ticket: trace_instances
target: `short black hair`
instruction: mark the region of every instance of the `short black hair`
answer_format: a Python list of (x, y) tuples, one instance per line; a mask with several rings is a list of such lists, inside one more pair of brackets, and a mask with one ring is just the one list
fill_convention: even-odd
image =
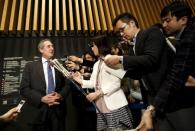
[(85, 51), (83, 54), (84, 58), (82, 59), (86, 60), (86, 55), (88, 54), (89, 55), (94, 59), (96, 59), (96, 57), (92, 51), (91, 50), (89, 51)]
[(161, 30), (164, 35), (166, 34), (166, 33), (161, 23), (157, 23), (153, 25), (153, 27), (157, 27)]
[(118, 55), (123, 55), (122, 47), (119, 45), (119, 42), (115, 43), (112, 45), (112, 48), (117, 49), (118, 47), (118, 51), (119, 49)]
[(115, 18), (114, 19), (112, 22), (112, 25), (115, 26), (116, 26), (116, 23), (120, 20), (126, 23), (127, 23), (132, 20), (134, 21), (136, 26), (139, 27), (138, 22), (134, 16), (132, 14), (128, 13), (123, 13), (119, 15)]
[(188, 17), (188, 21), (191, 19), (192, 15), (192, 11), (190, 7), (185, 2), (181, 1), (175, 1), (170, 4), (164, 7), (164, 8), (161, 12), (160, 16), (162, 17), (160, 18), (167, 16), (170, 12), (171, 14), (171, 16), (175, 16), (177, 19), (178, 21), (181, 17), (186, 16)]

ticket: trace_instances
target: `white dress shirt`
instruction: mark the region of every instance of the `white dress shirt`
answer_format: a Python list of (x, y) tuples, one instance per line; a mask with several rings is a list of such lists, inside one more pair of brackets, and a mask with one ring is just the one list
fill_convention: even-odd
[[(48, 68), (48, 61), (47, 63), (48, 60), (43, 57), (42, 58), (42, 62), (43, 66), (44, 74), (46, 85), (46, 94), (48, 94), (48, 71), (47, 66)], [(54, 67), (51, 66), (53, 78), (54, 80), (54, 85), (56, 85), (55, 82), (55, 72)]]

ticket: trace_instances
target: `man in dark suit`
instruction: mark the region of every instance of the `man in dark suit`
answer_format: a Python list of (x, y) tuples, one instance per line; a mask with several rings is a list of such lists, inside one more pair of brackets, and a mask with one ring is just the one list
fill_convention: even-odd
[(67, 87), (63, 87), (65, 86), (65, 79), (61, 73), (56, 70), (51, 66), (50, 65), (49, 60), (53, 58), (54, 54), (54, 47), (52, 43), (49, 39), (46, 39), (39, 42), (38, 48), (41, 54), (42, 54), (42, 58), (38, 61), (31, 62), (26, 64), (23, 75), (21, 83), (20, 93), (22, 97), (27, 101), (22, 109), (21, 114), (24, 118), (28, 117), (27, 119), (23, 120), (24, 121), (22, 122), (27, 124), (27, 130), (32, 131), (65, 131), (65, 99), (68, 92)]
[[(177, 39), (176, 48), (176, 54), (174, 62), (165, 80), (161, 86), (161, 94), (157, 94), (153, 104), (153, 111), (157, 110), (161, 110), (161, 112), (164, 112), (165, 117), (160, 122), (155, 125), (158, 131), (195, 131), (195, 88), (193, 84), (190, 84), (190, 82), (195, 75), (195, 24), (191, 17), (192, 11), (188, 5), (183, 2), (179, 1), (175, 1), (168, 5), (162, 10), (161, 14), (162, 24), (165, 31), (168, 35), (173, 35)], [(152, 118), (147, 116), (149, 115), (144, 115), (148, 117), (143, 117), (142, 124)], [(163, 127), (160, 123), (164, 122), (169, 121)]]
[[(164, 36), (158, 27), (154, 26), (146, 30), (142, 30), (138, 27), (138, 23), (134, 16), (128, 13), (125, 13), (118, 16), (114, 19), (113, 24), (114, 27), (116, 32), (120, 33), (121, 37), (125, 40), (127, 40), (131, 41), (131, 45), (133, 45), (133, 49), (134, 55), (127, 55), (121, 56), (113, 55), (109, 56), (104, 60), (107, 65), (112, 67), (120, 63), (123, 65), (124, 70), (127, 70), (126, 76), (131, 78), (134, 79), (139, 79), (141, 84), (141, 90), (143, 98), (145, 104), (148, 105), (152, 104), (156, 95), (159, 92), (159, 88), (165, 76), (168, 71), (168, 67), (171, 65), (172, 61), (170, 56), (174, 55), (174, 54), (167, 45)], [(148, 127), (151, 128), (153, 127)]]

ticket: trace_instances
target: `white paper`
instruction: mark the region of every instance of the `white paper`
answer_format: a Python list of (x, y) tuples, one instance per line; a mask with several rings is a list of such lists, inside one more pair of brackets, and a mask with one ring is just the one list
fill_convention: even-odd
[(107, 66), (105, 66), (106, 73), (107, 71), (108, 73), (113, 75), (121, 79), (123, 78), (126, 73), (127, 72), (123, 69), (121, 64), (118, 64), (115, 68), (111, 68)]

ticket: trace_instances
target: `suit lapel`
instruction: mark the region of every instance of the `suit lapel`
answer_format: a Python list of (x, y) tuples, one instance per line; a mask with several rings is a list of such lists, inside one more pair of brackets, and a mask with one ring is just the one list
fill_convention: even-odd
[(38, 72), (37, 70), (39, 77), (40, 75), (40, 81), (42, 81), (45, 85), (46, 88), (46, 83), (44, 74), (42, 61), (40, 61), (42, 60), (38, 61), (37, 66)]
[(140, 50), (142, 47), (140, 46), (144, 45), (141, 43), (143, 42), (142, 39), (144, 38), (141, 37), (143, 33), (143, 31), (139, 31), (136, 38), (135, 48), (134, 46), (135, 50), (135, 54), (138, 55), (140, 54)]
[(60, 72), (55, 69), (55, 83), (56, 89), (58, 87), (60, 76), (59, 72), (60, 74)]

